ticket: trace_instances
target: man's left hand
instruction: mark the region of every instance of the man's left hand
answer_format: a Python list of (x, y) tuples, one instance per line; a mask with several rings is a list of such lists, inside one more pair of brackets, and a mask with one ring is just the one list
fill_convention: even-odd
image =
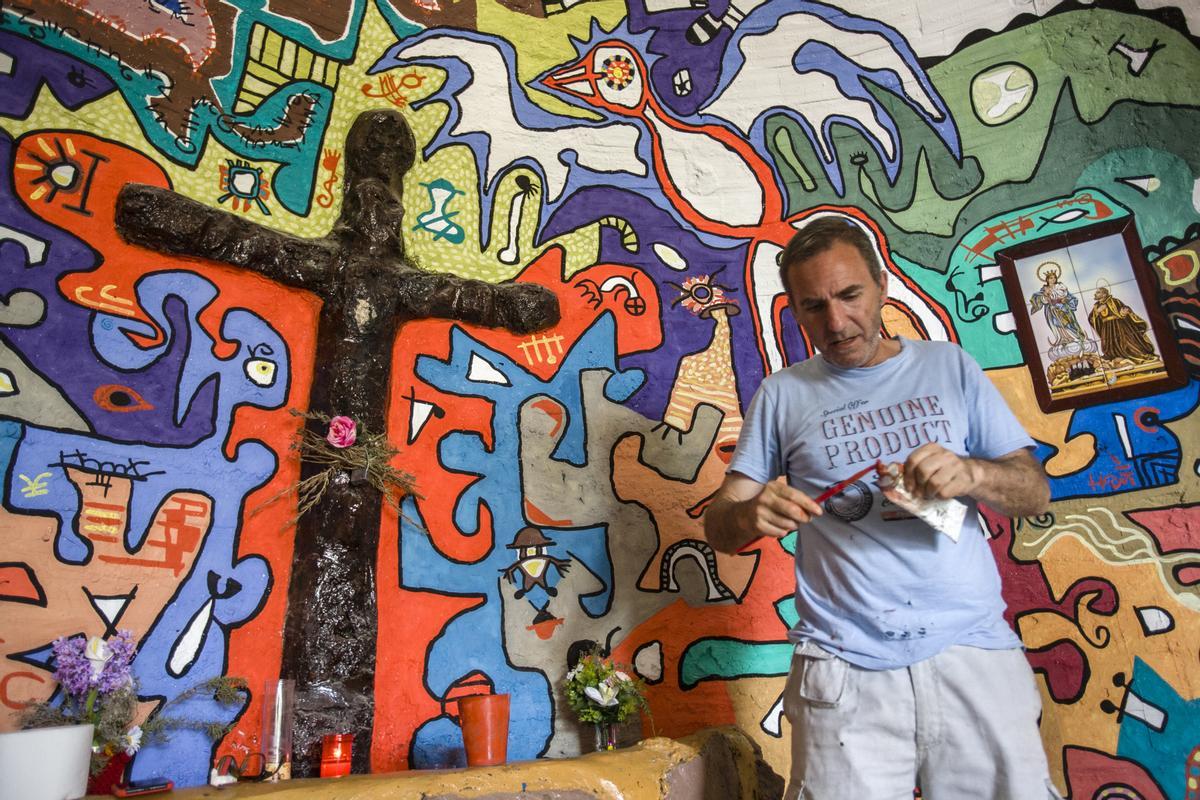
[(962, 457), (935, 443), (928, 443), (911, 452), (904, 465), (903, 480), (906, 489), (917, 497), (928, 499), (944, 499), (972, 495), (981, 480), (981, 471), (973, 460)]

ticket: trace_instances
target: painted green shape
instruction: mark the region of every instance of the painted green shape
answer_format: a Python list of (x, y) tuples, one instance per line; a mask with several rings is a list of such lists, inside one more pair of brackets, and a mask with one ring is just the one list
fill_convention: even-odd
[[(1200, 109), (1149, 106), (1131, 102), (1116, 103), (1103, 120), (1090, 125), (1079, 120), (1070, 92), (1065, 90), (1057, 104), (1039, 169), (1024, 182), (992, 187), (971, 198), (955, 223), (956, 235), (936, 238), (923, 233), (886, 230), (891, 248), (930, 268), (940, 268), (948, 273), (954, 269), (952, 262), (968, 232), (995, 217), (1023, 208), (1040, 199), (1068, 196), (1085, 184), (1080, 175), (1093, 163), (1113, 152), (1143, 147), (1182, 159), (1187, 171), (1178, 178), (1185, 181), (1200, 173)], [(1096, 180), (1088, 182), (1119, 202), (1128, 199), (1133, 190), (1117, 181), (1118, 175), (1095, 174)], [(1126, 202), (1125, 207), (1140, 215), (1144, 209), (1160, 220), (1153, 229), (1171, 225), (1172, 212), (1159, 207), (1151, 198), (1150, 204)], [(1175, 210), (1190, 218), (1194, 208), (1190, 200)], [(1143, 232), (1143, 241), (1149, 243), (1155, 240)], [(1174, 236), (1186, 229), (1186, 223), (1178, 227)]]
[[(812, 192), (816, 190), (816, 183), (799, 156), (795, 151), (788, 130), (783, 127), (778, 127), (772, 136), (772, 142), (775, 150), (783, 161), (792, 171), (799, 182), (801, 189), (806, 192)], [(792, 182), (788, 180), (789, 186)]]
[[(1007, 182), (1026, 180), (1033, 173), (1055, 115), (1055, 110), (1062, 88), (1069, 82), (1077, 102), (1081, 121), (1097, 122), (1110, 112), (1114, 103), (1124, 100), (1181, 107), (1197, 106), (1194, 82), (1180, 77), (1200, 74), (1200, 52), (1187, 36), (1149, 17), (1094, 8), (1051, 15), (1030, 24), (991, 36), (954, 54), (928, 70), (934, 84), (947, 103), (959, 128), (965, 155), (975, 155), (985, 164), (986, 188)], [(1027, 110), (1001, 126), (987, 126), (976, 117), (972, 104), (971, 84), (975, 77), (1006, 64), (1018, 64), (1035, 78), (1038, 92)], [(1163, 45), (1150, 59), (1139, 76), (1130, 75), (1127, 60), (1109, 48), (1119, 40), (1131, 46), (1147, 48), (1155, 41)]]
[[(981, 195), (990, 195), (985, 215), (1020, 204), (1022, 197), (1061, 194), (1072, 190), (1074, 175), (1051, 186), (1043, 179), (1033, 188), (1019, 185), (1057, 171), (1079, 173), (1100, 151), (1137, 144), (1122, 137), (1168, 138), (1163, 149), (1180, 154), (1200, 139), (1200, 130), (1185, 122), (1198, 103), (1193, 82), (1179, 77), (1200, 74), (1200, 51), (1185, 35), (1152, 18), (1101, 9), (1091, 8), (1053, 15), (1021, 27), (990, 36), (959, 51), (927, 70), (932, 82), (949, 107), (962, 139), (964, 166), (972, 163), (979, 180), (970, 192), (957, 195), (947, 187), (934, 163), (930, 181), (920, 180), (915, 188), (901, 181), (889, 188), (883, 178), (872, 173), (871, 187), (890, 223), (902, 231), (947, 234), (949, 219), (960, 232), (979, 218), (977, 214), (962, 218)], [(1016, 63), (1036, 80), (1036, 92), (1023, 112), (1000, 125), (986, 125), (975, 115), (971, 87), (976, 77)], [(1156, 41), (1161, 44), (1139, 76), (1130, 75), (1126, 60), (1109, 48), (1119, 40), (1131, 46), (1146, 48)], [(902, 125), (905, 161), (916, 156), (908, 125)], [(1064, 117), (1065, 108), (1076, 109), (1067, 99), (1079, 104), (1069, 122)], [(1070, 143), (1060, 151), (1050, 149), (1055, 140)], [(1135, 111), (1119, 114), (1123, 101)], [(1164, 128), (1159, 118), (1175, 118)], [(932, 256), (928, 246), (923, 252), (923, 260)], [(871, 201), (872, 192), (863, 192), (863, 199)]]
[[(894, 183), (889, 181), (885, 167), (871, 142), (858, 130), (847, 124), (832, 124), (829, 134), (844, 180), (845, 191), (842, 196), (834, 192), (823, 171), (808, 173), (813, 182), (811, 188), (789, 175), (789, 169), (779, 168), (785, 176), (789, 215), (824, 203), (861, 207), (882, 223), (888, 221), (913, 231), (932, 231), (944, 236), (950, 234), (960, 205), (949, 201), (971, 194), (981, 184), (982, 176), (977, 159), (970, 158), (959, 161), (938, 137), (936, 131), (924, 122), (910, 106), (890, 93), (869, 86), (874, 96), (897, 125), (901, 163)], [(767, 121), (766, 134), (771, 155), (794, 169), (789, 159), (793, 156), (805, 164), (821, 164), (820, 158), (800, 125), (788, 118), (776, 116)], [(780, 145), (785, 135), (792, 156)]]
[(796, 549), (798, 534), (796, 531), (792, 531), (780, 540), (780, 546), (788, 553), (794, 556)]
[[(794, 647), (792, 642), (749, 642), (733, 639), (711, 637), (698, 640), (686, 649), (681, 659), (681, 686), (687, 689), (706, 679), (736, 679), (744, 677), (771, 677), (787, 675)], [(792, 595), (788, 595), (774, 603), (777, 614), (787, 630), (795, 626), (799, 618)], [(797, 533), (793, 532), (780, 543), (790, 539), (793, 549)]]
[(476, 30), (480, 33), (492, 34), (506, 39), (517, 52), (515, 67), (518, 82), (524, 87), (530, 100), (548, 112), (571, 118), (600, 121), (605, 118), (589, 106), (570, 103), (541, 89), (533, 80), (548, 69), (576, 60), (579, 56), (573, 43), (586, 35), (594, 23), (606, 31), (614, 31), (627, 15), (627, 8), (623, 0), (591, 0), (579, 3), (564, 11), (536, 19), (507, 7), (498, 0), (478, 0), (476, 7)]
[(849, 165), (843, 163), (843, 168), (858, 171), (858, 187), (865, 206), (874, 205), (883, 213), (872, 213), (879, 222), (885, 216), (892, 225), (906, 231), (920, 231), (948, 237), (953, 230), (955, 218), (961, 207), (961, 200), (973, 194), (982, 183), (984, 177), (978, 160), (972, 157), (958, 160), (925, 122), (902, 100), (888, 93), (873, 89), (872, 93), (897, 125), (900, 140), (901, 166), (894, 183), (890, 182), (879, 158), (859, 132), (845, 125), (834, 125), (833, 140), (841, 152), (849, 153)]
[(1007, 311), (1003, 287), (999, 279), (979, 283), (977, 266), (967, 269), (957, 264), (952, 265), (950, 273), (943, 273), (929, 269), (893, 251), (893, 261), (904, 274), (918, 284), (930, 298), (949, 311), (961, 346), (986, 368), (1024, 363), (1014, 334), (997, 332), (993, 323), (994, 313)]
[(751, 643), (735, 640), (709, 638), (696, 641), (686, 649), (681, 660), (680, 686), (685, 689), (692, 688), (701, 681), (710, 679), (729, 680), (747, 677), (777, 677), (787, 674), (795, 646), (789, 642), (777, 643)]
[[(1197, 177), (1200, 173), (1183, 158), (1173, 153), (1150, 147), (1132, 147), (1108, 152), (1091, 162), (1077, 178), (1077, 187), (1103, 186), (1107, 194), (1132, 211), (1143, 247), (1156, 245), (1166, 237), (1179, 237), (1191, 224), (1200, 223), (1200, 211), (1196, 207)], [(1121, 179), (1144, 178), (1131, 184)], [(1198, 132), (1193, 132), (1191, 138), (1195, 140)], [(1144, 186), (1140, 191), (1135, 185)]]

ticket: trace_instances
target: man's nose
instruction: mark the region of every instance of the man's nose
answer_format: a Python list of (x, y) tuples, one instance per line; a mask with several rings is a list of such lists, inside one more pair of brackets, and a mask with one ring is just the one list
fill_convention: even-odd
[(828, 330), (835, 332), (842, 331), (846, 326), (848, 319), (844, 309), (838, 303), (831, 303), (826, 310), (826, 316), (825, 323)]

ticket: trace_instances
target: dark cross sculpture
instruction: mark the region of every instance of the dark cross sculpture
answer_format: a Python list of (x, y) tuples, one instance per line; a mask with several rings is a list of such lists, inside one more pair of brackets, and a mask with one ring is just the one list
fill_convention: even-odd
[[(403, 241), (402, 178), (414, 162), (415, 142), (408, 125), (397, 111), (372, 111), (357, 117), (345, 146), (345, 186), (341, 214), (326, 238), (305, 239), (281, 233), (161, 188), (131, 184), (122, 188), (117, 201), (116, 228), (126, 240), (158, 251), (213, 260), (248, 269), (286, 285), (311, 291), (321, 298), (315, 369), (309, 408), (350, 416), (372, 431), (385, 430), (392, 345), (397, 327), (412, 318), (441, 318), (528, 333), (559, 321), (558, 299), (546, 288), (528, 284), (494, 284), (424, 271), (406, 262)], [(315, 775), (320, 735), (331, 731), (354, 732), (353, 772), (368, 772), (373, 721), (377, 610), (375, 587), (381, 496), (372, 486), (342, 478), (298, 524), (289, 589), (281, 673), (298, 681), (294, 735), (295, 775)], [(302, 478), (316, 472), (310, 465), (302, 465)]]

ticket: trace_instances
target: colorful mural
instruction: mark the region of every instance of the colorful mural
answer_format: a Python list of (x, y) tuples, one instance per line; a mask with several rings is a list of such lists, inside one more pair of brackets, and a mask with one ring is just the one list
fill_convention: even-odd
[[(1200, 503), (1200, 103), (1200, 12), (1156, 0), (1026, 5), (777, 1), (713, 4), (671, 0), (271, 3), (75, 2), (0, 3), (0, 341), (0, 722), (7, 730), (21, 704), (50, 696), (49, 645), (57, 637), (134, 631), (145, 715), (217, 674), (247, 677), (250, 697), (240, 710), (189, 698), (186, 713), (234, 726), (221, 743), (184, 731), (138, 752), (132, 775), (170, 774), (180, 786), (205, 782), (214, 755), (259, 747), (261, 683), (278, 675), (293, 551), (288, 502), (270, 502), (300, 474), (290, 442), (310, 398), (321, 299), (212, 262), (160, 255), (124, 242), (114, 231), (115, 194), (127, 180), (159, 186), (283, 232), (324, 237), (341, 209), (347, 131), (362, 110), (398, 109), (413, 130), (420, 155), (404, 180), (404, 247), (425, 270), (549, 286), (563, 309), (559, 324), (527, 336), (433, 319), (403, 325), (390, 356), (389, 434), (422, 494), (380, 518), (373, 769), (461, 764), (457, 698), (490, 690), (513, 695), (511, 759), (574, 754), (587, 744), (558, 689), (575, 658), (593, 645), (609, 649), (652, 685), (645, 734), (679, 735), (714, 723), (736, 723), (754, 735), (779, 773), (787, 773), (786, 725), (779, 701), (789, 657), (792, 540), (729, 557), (704, 542), (701, 517), (733, 451), (744, 407), (764, 376), (813, 353), (786, 306), (774, 259), (799, 223), (837, 214), (865, 227), (881, 247), (891, 280), (883, 327), (889, 335), (956, 341), (978, 359), (1038, 443), (1055, 499), (1046, 517), (1010, 520), (983, 510), (1013, 623), (1042, 682), (1044, 738), (1056, 783), (1072, 800), (1189, 798), (1200, 731)], [(1128, 221), (1137, 244), (1121, 269), (1082, 263), (1067, 281), (1030, 262), (1023, 308), (1009, 307), (1003, 264), (1008, 247), (1055, 252), (1056, 240)], [(1090, 385), (1075, 407), (1044, 411), (1037, 388)], [(1027, 315), (1038, 350), (1022, 345), (1015, 314)], [(1075, 244), (1059, 251), (1078, 260), (1106, 257)], [(1167, 336), (1137, 329), (1138, 320), (1160, 317)]]

